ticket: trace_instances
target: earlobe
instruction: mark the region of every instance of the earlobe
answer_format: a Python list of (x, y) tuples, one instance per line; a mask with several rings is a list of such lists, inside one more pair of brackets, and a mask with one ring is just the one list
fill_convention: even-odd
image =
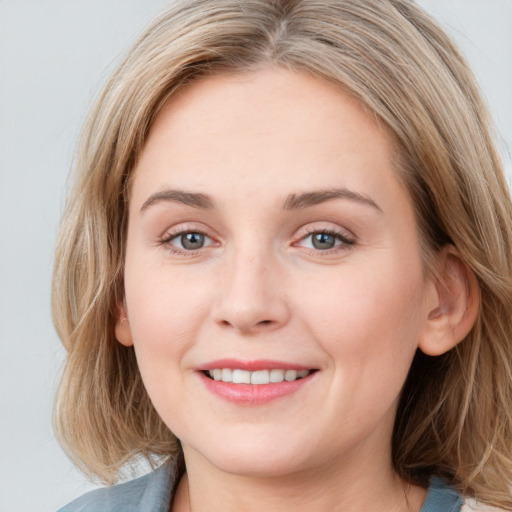
[(115, 335), (117, 341), (123, 345), (128, 347), (133, 345), (133, 341), (130, 324), (128, 318), (126, 306), (124, 299), (116, 308)]
[(425, 354), (433, 356), (441, 355), (454, 347), (465, 338), (472, 328), (477, 318), (479, 307), (479, 292), (477, 280), (473, 273), (460, 257), (457, 250), (452, 246), (447, 246), (439, 254), (437, 271), (432, 278), (431, 286), (432, 286), (427, 312), (426, 324), (419, 341), (419, 347)]

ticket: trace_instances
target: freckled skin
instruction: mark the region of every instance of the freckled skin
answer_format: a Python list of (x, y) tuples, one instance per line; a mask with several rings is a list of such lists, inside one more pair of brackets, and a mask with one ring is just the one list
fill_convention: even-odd
[[(188, 466), (206, 476), (218, 472), (254, 477), (284, 479), (293, 475), (353, 478), (362, 487), (376, 476), (386, 484), (393, 478), (390, 460), (390, 440), (398, 397), (431, 310), (432, 285), (424, 276), (412, 203), (394, 171), (392, 138), (352, 100), (330, 84), (304, 74), (272, 69), (249, 74), (209, 78), (196, 82), (174, 97), (159, 113), (136, 168), (130, 204), (125, 281), (127, 322), (117, 326), (117, 339), (128, 346), (133, 343), (145, 385), (160, 416), (183, 443)], [(209, 393), (196, 370), (201, 364), (221, 358), (281, 360), (317, 369), (314, 379), (297, 392), (260, 406), (242, 407)], [(379, 208), (346, 198), (331, 199), (306, 208), (287, 210), (282, 205), (291, 194), (330, 189), (348, 189), (371, 199)], [(141, 213), (140, 208), (153, 193), (168, 188), (210, 195), (214, 208), (198, 208), (175, 201), (158, 201)], [(340, 234), (333, 249), (315, 248), (310, 234), (326, 231)], [(189, 251), (181, 246), (181, 232), (201, 232), (205, 234), (203, 247)]]

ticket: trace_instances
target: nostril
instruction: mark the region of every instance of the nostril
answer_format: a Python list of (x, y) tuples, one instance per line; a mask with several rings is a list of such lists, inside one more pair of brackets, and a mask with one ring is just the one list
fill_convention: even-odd
[(243, 304), (236, 300), (236, 296), (230, 299), (226, 298), (222, 299), (212, 312), (212, 318), (217, 325), (223, 329), (232, 328), (239, 332), (250, 333), (254, 333), (260, 331), (267, 331), (283, 325), (287, 322), (289, 314), (287, 306), (281, 301), (265, 301), (263, 296), (259, 302), (255, 300), (251, 302), (247, 299)]

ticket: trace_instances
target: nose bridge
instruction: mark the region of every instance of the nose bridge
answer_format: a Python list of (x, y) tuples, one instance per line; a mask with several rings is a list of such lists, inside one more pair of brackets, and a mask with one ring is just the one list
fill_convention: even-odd
[(233, 248), (230, 255), (224, 263), (224, 268), (222, 273), (219, 300), (215, 314), (215, 320), (225, 327), (229, 326), (240, 332), (249, 333), (265, 329), (275, 328), (286, 323), (289, 315), (285, 292), (283, 288), (283, 276), (280, 271), (278, 259), (271, 249), (253, 241), (252, 243), (245, 243)]

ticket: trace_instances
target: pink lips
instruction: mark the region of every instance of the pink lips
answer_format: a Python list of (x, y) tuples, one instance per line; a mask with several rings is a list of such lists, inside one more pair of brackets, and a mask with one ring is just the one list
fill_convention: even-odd
[(210, 362), (198, 368), (198, 373), (203, 383), (210, 392), (227, 400), (242, 405), (261, 405), (284, 396), (292, 394), (296, 392), (308, 384), (315, 376), (317, 372), (312, 372), (307, 376), (298, 380), (264, 384), (260, 385), (248, 384), (237, 384), (214, 380), (205, 375), (204, 371), (223, 368), (236, 369), (251, 371), (278, 369), (299, 371), (313, 369), (302, 365), (298, 365), (284, 362), (267, 360), (249, 361), (240, 361), (232, 359), (224, 359)]

